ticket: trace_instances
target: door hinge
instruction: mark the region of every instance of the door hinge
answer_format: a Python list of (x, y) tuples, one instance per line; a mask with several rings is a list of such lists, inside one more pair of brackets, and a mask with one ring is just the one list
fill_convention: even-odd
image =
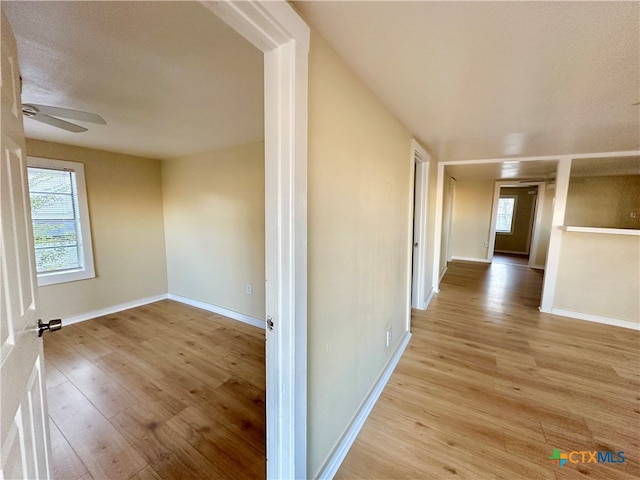
[(271, 316), (267, 316), (267, 320), (266, 323), (269, 330), (272, 331), (274, 330), (274, 324), (273, 320)]

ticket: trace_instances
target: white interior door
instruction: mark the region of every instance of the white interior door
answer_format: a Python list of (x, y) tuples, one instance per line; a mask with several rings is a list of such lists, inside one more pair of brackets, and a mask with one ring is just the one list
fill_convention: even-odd
[(0, 145), (1, 153), (0, 176), (0, 427), (1, 479), (50, 479), (48, 421), (44, 383), (44, 365), (42, 340), (38, 337), (36, 303), (37, 287), (33, 255), (25, 144), (21, 106), (20, 81), (16, 43), (8, 21), (2, 12), (1, 35), (1, 122)]
[(426, 258), (427, 254), (427, 219), (428, 207), (427, 203), (428, 195), (429, 162), (430, 156), (414, 139), (412, 146), (414, 165), (414, 207), (413, 230), (413, 251), (411, 287), (411, 307), (423, 310), (427, 308), (427, 299), (432, 287), (427, 282)]

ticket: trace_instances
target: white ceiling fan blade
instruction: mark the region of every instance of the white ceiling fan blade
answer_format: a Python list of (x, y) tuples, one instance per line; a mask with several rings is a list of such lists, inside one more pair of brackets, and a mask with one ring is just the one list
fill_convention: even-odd
[(23, 104), (23, 106), (35, 108), (35, 110), (43, 114), (50, 115), (56, 117), (61, 117), (79, 121), (82, 121), (99, 124), (106, 124), (106, 121), (99, 115), (87, 112), (59, 107), (35, 104)]
[(77, 133), (84, 132), (88, 130), (87, 128), (47, 115), (38, 112), (27, 115), (25, 117), (56, 127), (63, 129), (70, 132)]

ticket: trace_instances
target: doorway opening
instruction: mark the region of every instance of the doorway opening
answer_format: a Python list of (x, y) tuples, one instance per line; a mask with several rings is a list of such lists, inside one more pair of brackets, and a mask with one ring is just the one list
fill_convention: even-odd
[[(268, 282), (266, 295), (267, 317), (277, 323), (277, 328), (269, 329), (267, 350), (272, 361), (267, 363), (267, 447), (268, 454), (267, 478), (291, 478), (304, 476), (306, 469), (306, 264), (306, 137), (307, 58), (310, 30), (289, 7), (280, 3), (266, 6), (257, 2), (202, 2), (264, 54), (264, 66), (265, 122), (269, 127), (265, 133), (266, 193), (266, 265)], [(47, 450), (48, 436), (45, 426), (33, 435), (38, 442), (38, 452)], [(16, 250), (21, 258), (29, 258), (27, 241), (20, 241)], [(15, 87), (10, 96), (13, 102), (20, 97)], [(46, 402), (39, 418), (46, 419)], [(33, 323), (24, 321), (18, 326), (22, 329)], [(37, 353), (38, 344), (31, 342), (31, 350)], [(21, 445), (22, 452), (32, 454), (25, 445)], [(26, 473), (12, 476), (40, 476)], [(37, 383), (44, 392), (40, 375)], [(13, 455), (17, 466), (21, 457)], [(25, 141), (21, 132), (22, 139), (14, 143), (18, 145)], [(20, 288), (20, 283), (11, 281), (16, 288)], [(13, 419), (14, 409), (6, 416)], [(19, 107), (2, 111), (20, 111)], [(6, 30), (3, 25), (3, 48)], [(6, 361), (3, 365), (3, 378), (5, 374)], [(21, 468), (25, 469), (26, 462), (21, 462)], [(41, 354), (36, 361), (42, 363)], [(32, 271), (31, 284), (35, 283)], [(290, 448), (281, 449), (283, 444)]]
[(499, 196), (497, 204), (496, 225), (494, 236), (493, 262), (528, 266), (529, 262), (537, 201), (538, 189), (537, 185), (525, 186), (510, 186), (500, 186)]
[(506, 263), (527, 266), (534, 269), (544, 270), (548, 246), (549, 228), (552, 213), (554, 192), (555, 185), (553, 180), (537, 181), (499, 181), (495, 182), (492, 214), (487, 259), (491, 263)]

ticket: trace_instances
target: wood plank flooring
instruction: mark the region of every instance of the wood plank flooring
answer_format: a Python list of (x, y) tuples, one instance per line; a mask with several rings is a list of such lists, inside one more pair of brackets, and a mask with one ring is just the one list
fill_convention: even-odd
[[(411, 343), (335, 479), (570, 479), (577, 478), (628, 479), (640, 477), (640, 333), (633, 331), (538, 313), (542, 274), (522, 266), (500, 264), (488, 265), (453, 262), (427, 312), (414, 311)], [(172, 301), (164, 301), (67, 327), (57, 333), (44, 335), (53, 459), (54, 479), (228, 479), (265, 478), (265, 404), (264, 331)], [(548, 458), (556, 448), (562, 451), (625, 451), (625, 464), (566, 463), (561, 469)]]
[[(640, 332), (538, 313), (542, 274), (522, 266), (499, 264), (489, 265), (453, 262), (443, 280), (440, 291), (426, 312), (414, 311), (412, 323), (413, 336), (405, 353), (335, 479), (510, 479), (640, 479)], [(567, 463), (561, 468), (549, 460), (555, 448), (566, 454), (572, 451), (624, 451), (625, 463)]]
[(52, 450), (53, 478), (59, 480), (88, 479), (261, 479), (265, 477), (265, 378), (264, 331), (202, 310), (166, 300), (149, 305), (65, 327), (59, 332), (45, 335), (45, 355)]

